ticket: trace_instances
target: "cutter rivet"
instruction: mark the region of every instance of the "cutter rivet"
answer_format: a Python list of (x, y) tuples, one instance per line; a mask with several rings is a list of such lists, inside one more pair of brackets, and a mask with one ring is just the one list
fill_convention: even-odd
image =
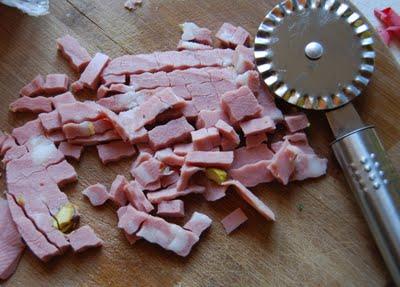
[(316, 42), (311, 42), (305, 46), (305, 53), (308, 58), (312, 60), (318, 60), (322, 55), (324, 50), (322, 45), (320, 43)]

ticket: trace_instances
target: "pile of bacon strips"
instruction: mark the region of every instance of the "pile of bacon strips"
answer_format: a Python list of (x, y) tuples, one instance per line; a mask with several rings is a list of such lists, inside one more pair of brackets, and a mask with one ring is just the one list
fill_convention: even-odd
[[(187, 256), (212, 221), (207, 215), (195, 212), (183, 227), (169, 222), (163, 218), (184, 216), (184, 197), (195, 192), (207, 201), (223, 200), (228, 188), (232, 188), (266, 220), (275, 220), (274, 212), (248, 189), (259, 184), (277, 181), (285, 185), (289, 182), (318, 177), (326, 173), (327, 160), (317, 156), (310, 146), (303, 130), (310, 125), (304, 113), (284, 115), (276, 106), (273, 98), (261, 84), (255, 66), (249, 32), (226, 22), (215, 35), (219, 48), (212, 47), (211, 31), (191, 23), (185, 23), (180, 26), (184, 32), (176, 50), (135, 55), (126, 55), (113, 59), (102, 53), (96, 53), (93, 57), (70, 35), (57, 39), (58, 50), (80, 77), (74, 83), (64, 74), (39, 75), (21, 89), (19, 98), (10, 105), (11, 111), (38, 113), (37, 118), (1, 135), (0, 150), (6, 173), (6, 200), (1, 200), (0, 278), (5, 279), (14, 272), (25, 246), (42, 261), (47, 261), (71, 248), (75, 252), (102, 245), (102, 241), (89, 226), (77, 227), (79, 217), (77, 209), (59, 188), (78, 179), (73, 166), (65, 159), (78, 161), (85, 146), (96, 146), (100, 160), (104, 165), (132, 156), (131, 174), (133, 181), (118, 174), (109, 190), (100, 182), (81, 191), (95, 207), (109, 201), (118, 206), (118, 228), (122, 230), (131, 244), (138, 240), (144, 240), (156, 244), (181, 256)], [(221, 221), (225, 229), (229, 233), (248, 219), (239, 207)], [(73, 95), (85, 89), (97, 91), (97, 100), (78, 101)], [(273, 142), (268, 141), (278, 128), (282, 136)]]

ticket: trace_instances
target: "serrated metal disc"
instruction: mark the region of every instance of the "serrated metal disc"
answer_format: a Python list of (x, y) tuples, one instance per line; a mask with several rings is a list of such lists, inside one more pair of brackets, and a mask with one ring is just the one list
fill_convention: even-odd
[(373, 39), (367, 23), (359, 13), (352, 11), (350, 6), (339, 1), (331, 0), (286, 0), (273, 8), (265, 17), (259, 28), (255, 40), (255, 56), (258, 69), (264, 81), (275, 94), (290, 103), (302, 108), (324, 110), (332, 109), (342, 106), (361, 94), (362, 90), (366, 87), (374, 70), (375, 53), (373, 49)]

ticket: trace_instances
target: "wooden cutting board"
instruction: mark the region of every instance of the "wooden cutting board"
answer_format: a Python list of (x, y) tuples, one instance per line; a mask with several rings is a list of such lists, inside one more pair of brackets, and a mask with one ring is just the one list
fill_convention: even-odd
[[(308, 132), (311, 143), (317, 153), (329, 159), (328, 175), (322, 178), (291, 184), (286, 187), (276, 184), (265, 185), (256, 189), (255, 193), (277, 213), (277, 223), (267, 222), (232, 192), (224, 199), (214, 203), (207, 203), (199, 195), (185, 199), (187, 218), (175, 222), (183, 224), (193, 211), (204, 212), (215, 220), (210, 230), (205, 233), (189, 257), (181, 258), (156, 246), (143, 241), (130, 246), (116, 226), (115, 208), (109, 205), (99, 208), (92, 208), (80, 191), (90, 184), (101, 182), (109, 185), (118, 172), (127, 175), (131, 159), (104, 167), (98, 160), (95, 149), (87, 149), (79, 165), (74, 163), (79, 175), (79, 183), (64, 189), (71, 201), (79, 207), (83, 224), (90, 224), (105, 242), (104, 248), (77, 255), (70, 252), (45, 264), (39, 261), (27, 249), (14, 276), (1, 285), (8, 286), (263, 286), (385, 286), (390, 278), (361, 214), (329, 147), (332, 136), (324, 116), (318, 113), (310, 113), (312, 125)], [(78, 38), (91, 54), (101, 51), (113, 57), (129, 53), (142, 53), (175, 48), (180, 36), (178, 24), (189, 20), (216, 31), (223, 22), (228, 21), (246, 28), (254, 34), (265, 13), (277, 1), (191, 0), (144, 0), (143, 7), (132, 13), (123, 8), (123, 0), (56, 0), (51, 2), (51, 15), (39, 18), (28, 17), (11, 8), (0, 6), (0, 87), (2, 104), (0, 108), (0, 128), (8, 131), (34, 117), (9, 113), (8, 104), (17, 98), (19, 89), (38, 73), (45, 74), (57, 72), (66, 73), (74, 80), (77, 76), (56, 52), (55, 39), (68, 33)], [(400, 160), (400, 130), (398, 120), (400, 116), (399, 94), (400, 84), (399, 69), (382, 43), (376, 43), (377, 55), (377, 70), (367, 91), (355, 104), (366, 123), (375, 124), (387, 150), (395, 163)], [(222, 218), (237, 207), (242, 207), (250, 220), (230, 236), (226, 235), (220, 223)]]

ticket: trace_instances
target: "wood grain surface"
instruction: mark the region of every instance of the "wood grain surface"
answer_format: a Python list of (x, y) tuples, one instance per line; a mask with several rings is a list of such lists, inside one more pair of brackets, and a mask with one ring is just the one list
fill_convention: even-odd
[[(390, 278), (361, 214), (329, 147), (332, 136), (325, 118), (322, 113), (310, 113), (311, 127), (308, 131), (311, 144), (319, 154), (329, 158), (328, 175), (322, 178), (290, 184), (286, 187), (276, 184), (263, 185), (255, 189), (256, 194), (274, 210), (277, 216), (277, 223), (268, 223), (233, 192), (220, 202), (208, 203), (198, 196), (185, 198), (186, 219), (174, 221), (181, 224), (195, 211), (204, 212), (214, 219), (214, 223), (187, 258), (181, 258), (152, 244), (141, 240), (131, 247), (117, 228), (116, 209), (111, 205), (93, 209), (80, 191), (90, 184), (100, 182), (110, 185), (117, 173), (127, 174), (131, 159), (106, 166), (101, 165), (94, 148), (86, 149), (80, 164), (75, 164), (79, 177), (79, 182), (64, 189), (73, 203), (77, 205), (81, 214), (81, 224), (90, 224), (106, 243), (102, 249), (88, 251), (78, 256), (70, 252), (45, 264), (26, 251), (14, 276), (0, 285), (7, 286), (249, 286), (384, 286), (390, 282)], [(9, 113), (8, 104), (17, 98), (19, 89), (36, 75), (57, 72), (67, 73), (74, 81), (77, 77), (56, 51), (55, 39), (68, 33), (77, 38), (92, 54), (101, 51), (113, 57), (128, 53), (141, 53), (175, 48), (180, 36), (179, 23), (189, 20), (216, 31), (223, 22), (228, 21), (246, 28), (254, 34), (265, 13), (277, 1), (191, 0), (144, 0), (143, 6), (133, 13), (123, 8), (123, 0), (53, 0), (51, 4), (51, 14), (44, 17), (34, 19), (8, 7), (0, 6), (0, 128), (9, 131), (34, 116)], [(382, 42), (376, 44), (377, 56), (377, 70), (366, 92), (355, 104), (366, 123), (374, 124), (394, 162), (400, 161), (400, 94), (399, 70)], [(242, 207), (250, 220), (230, 236), (226, 235), (220, 223), (221, 219), (237, 207)], [(305, 206), (299, 211), (298, 205)]]

